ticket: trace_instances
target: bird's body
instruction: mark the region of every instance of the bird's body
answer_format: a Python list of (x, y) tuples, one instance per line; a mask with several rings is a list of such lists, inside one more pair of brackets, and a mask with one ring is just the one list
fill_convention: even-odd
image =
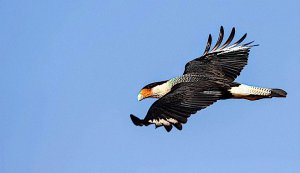
[(140, 126), (153, 124), (157, 127), (164, 126), (168, 132), (171, 130), (173, 125), (180, 130), (182, 129), (182, 124), (186, 123), (189, 116), (221, 99), (227, 99), (231, 98), (240, 99), (256, 100), (264, 98), (281, 97), (286, 97), (286, 91), (279, 89), (261, 88), (238, 83), (234, 81), (244, 67), (247, 63), (249, 51), (251, 47), (256, 46), (250, 43), (239, 45), (245, 38), (246, 33), (242, 38), (232, 45), (228, 46), (234, 37), (235, 29), (233, 28), (229, 37), (225, 43), (220, 47), (224, 33), (223, 27), (221, 27), (218, 40), (215, 46), (210, 50), (211, 43), (212, 39), (210, 34), (204, 54), (202, 56), (191, 61), (186, 64), (184, 74), (180, 76), (164, 81), (151, 83), (145, 86), (141, 91), (138, 96), (139, 101), (145, 98), (158, 98), (158, 100), (153, 103), (144, 119), (140, 119), (131, 114), (131, 118), (134, 124)]

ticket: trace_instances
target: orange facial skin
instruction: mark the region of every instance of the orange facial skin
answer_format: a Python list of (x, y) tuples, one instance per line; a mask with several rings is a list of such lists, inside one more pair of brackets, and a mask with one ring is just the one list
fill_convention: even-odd
[(140, 92), (140, 93), (143, 97), (144, 98), (151, 97), (152, 95), (152, 90), (150, 89), (142, 89)]

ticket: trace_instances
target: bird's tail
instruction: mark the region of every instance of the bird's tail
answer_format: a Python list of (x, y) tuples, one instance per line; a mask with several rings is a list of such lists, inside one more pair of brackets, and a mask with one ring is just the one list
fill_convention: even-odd
[(232, 87), (228, 90), (232, 95), (233, 98), (241, 98), (251, 100), (256, 100), (264, 98), (281, 97), (285, 97), (287, 96), (287, 92), (281, 89), (264, 88), (251, 86), (246, 85), (242, 84), (239, 84)]
[(273, 97), (286, 97), (287, 96), (287, 92), (281, 89), (271, 89), (271, 93), (270, 96)]

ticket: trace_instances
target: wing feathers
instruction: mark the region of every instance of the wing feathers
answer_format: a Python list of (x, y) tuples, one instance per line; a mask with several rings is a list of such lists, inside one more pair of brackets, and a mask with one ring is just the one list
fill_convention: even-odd
[(229, 37), (227, 40), (224, 44), (225, 45), (223, 45), (219, 48), (222, 49), (229, 45), (233, 39), (235, 34), (235, 28), (233, 27)]
[(246, 38), (247, 34), (248, 33), (244, 34), (242, 38), (241, 38), (235, 43), (230, 47), (234, 47), (238, 45)]
[(132, 114), (130, 116), (133, 123), (137, 126), (141, 126), (145, 125), (143, 120), (140, 119)]
[(252, 45), (253, 41), (245, 44), (241, 44), (247, 36), (247, 34), (245, 34), (237, 41), (230, 46), (229, 46), (233, 39), (235, 34), (235, 28), (232, 28), (231, 32), (225, 43), (221, 46), (224, 35), (224, 30), (221, 25), (219, 36), (215, 46), (210, 50), (211, 42), (212, 39), (210, 34), (206, 48), (203, 55), (189, 62), (185, 65), (185, 69), (184, 74), (195, 73), (204, 75), (209, 76), (213, 78), (218, 78), (226, 80), (230, 82), (234, 81), (235, 79), (240, 73), (246, 64), (247, 64), (250, 48), (258, 45)]
[(216, 44), (211, 51), (213, 51), (217, 49), (221, 44), (223, 40), (224, 33), (224, 29), (223, 26), (221, 26), (219, 36), (217, 41)]
[(178, 130), (182, 130), (182, 124), (180, 123), (177, 123), (173, 124)]
[(172, 128), (172, 125), (167, 126), (166, 124), (165, 126), (164, 126), (167, 132), (170, 132)]
[[(210, 80), (202, 80), (201, 83), (192, 82), (190, 83), (181, 83), (174, 86), (170, 92), (158, 100), (153, 103), (148, 112), (145, 118), (142, 120), (132, 115), (131, 114), (131, 118), (134, 124), (138, 126), (153, 124), (157, 127), (164, 126), (167, 131), (171, 131), (173, 125), (180, 130), (182, 129), (182, 124), (185, 124), (190, 116), (200, 110), (205, 108), (209, 106), (218, 100), (222, 97), (222, 92), (218, 89), (220, 84)], [(207, 87), (211, 88), (207, 91)]]
[(209, 52), (211, 45), (212, 41), (212, 37), (210, 33), (208, 39), (207, 44), (205, 50), (203, 54), (207, 54)]

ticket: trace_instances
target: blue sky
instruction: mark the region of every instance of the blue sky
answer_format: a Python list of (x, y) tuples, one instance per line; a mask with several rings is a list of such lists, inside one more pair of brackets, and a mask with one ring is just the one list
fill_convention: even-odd
[[(65, 173), (134, 172), (198, 172), (265, 173), (300, 172), (300, 111), (299, 102), (300, 74), (299, 70), (300, 60), (299, 45), (300, 31), (300, 20), (299, 1), (225, 1), (124, 1), (98, 1), (94, 0), (72, 1), (3, 0), (0, 4), (0, 94), (0, 173), (46, 173), (61, 172)], [(137, 95), (141, 87), (151, 82), (168, 79), (182, 74), (185, 63), (202, 54), (209, 32), (216, 41), (220, 25), (224, 26), (226, 35), (234, 25), (238, 36), (248, 33), (247, 41), (254, 40), (261, 45), (252, 49), (248, 64), (237, 82), (266, 87), (284, 88), (288, 93), (287, 99), (269, 99), (252, 102), (244, 100), (226, 100), (217, 103), (191, 117), (181, 131), (174, 130), (169, 134), (162, 128), (156, 130), (152, 127), (143, 128), (134, 126), (129, 117), (130, 112), (143, 118), (154, 99), (137, 102)]]

